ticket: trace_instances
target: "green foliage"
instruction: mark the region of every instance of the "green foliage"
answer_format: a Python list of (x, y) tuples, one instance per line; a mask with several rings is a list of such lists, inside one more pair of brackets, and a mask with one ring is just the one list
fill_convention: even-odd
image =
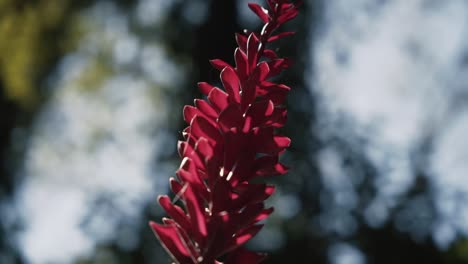
[(449, 249), (447, 253), (447, 262), (452, 263), (467, 263), (468, 261), (468, 239), (460, 239), (452, 245)]
[(49, 71), (56, 59), (70, 47), (70, 41), (65, 40), (71, 35), (66, 34), (65, 28), (73, 16), (73, 12), (77, 11), (70, 0), (25, 1), (11, 0), (0, 0), (0, 82), (4, 93), (7, 98), (25, 108), (29, 108), (37, 104), (41, 96), (39, 88), (41, 80)]

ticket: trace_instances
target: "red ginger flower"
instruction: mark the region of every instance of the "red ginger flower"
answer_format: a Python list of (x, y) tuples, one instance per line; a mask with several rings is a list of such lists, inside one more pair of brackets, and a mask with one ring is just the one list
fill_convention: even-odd
[[(289, 60), (278, 57), (274, 51), (266, 48), (266, 44), (294, 33), (286, 32), (273, 35), (274, 30), (297, 15), (299, 6), (287, 0), (267, 0), (269, 10), (250, 2), (249, 8), (265, 23), (260, 33), (237, 34), (236, 39), (239, 46), (234, 52), (236, 68), (219, 59), (211, 60), (212, 65), (221, 72), (220, 77), (225, 91), (204, 82), (198, 84), (200, 91), (207, 96), (207, 100), (195, 99), (195, 106), (185, 106), (183, 111), (184, 119), (189, 125), (183, 132), (184, 141), (179, 142), (178, 149), (182, 162), (176, 174), (178, 179), (170, 178), (170, 188), (176, 196), (173, 203), (167, 195), (159, 196), (159, 202), (171, 218), (163, 218), (163, 225), (149, 222), (154, 232), (175, 263), (187, 264), (196, 263), (216, 264), (257, 263), (264, 259), (265, 255), (248, 251), (241, 246), (258, 233), (263, 226), (257, 223), (266, 218), (273, 212), (273, 208), (264, 208), (264, 202), (275, 190), (274, 186), (258, 183), (250, 183), (253, 178), (286, 174), (287, 168), (278, 161), (279, 156), (290, 143), (290, 138), (275, 134), (275, 129), (284, 126), (286, 119), (286, 109), (282, 105), (290, 88), (267, 80), (289, 67)], [(180, 198), (184, 208), (174, 204)]]

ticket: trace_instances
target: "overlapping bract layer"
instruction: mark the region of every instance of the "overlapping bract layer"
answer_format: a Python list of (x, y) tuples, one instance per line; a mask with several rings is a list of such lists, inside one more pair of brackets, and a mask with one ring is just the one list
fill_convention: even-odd
[[(250, 8), (265, 24), (261, 33), (237, 34), (236, 39), (239, 46), (235, 51), (235, 67), (217, 59), (211, 61), (212, 65), (221, 72), (220, 76), (224, 90), (203, 82), (197, 85), (207, 100), (196, 99), (193, 106), (186, 106), (183, 111), (184, 119), (189, 125), (183, 132), (184, 141), (179, 142), (178, 149), (182, 162), (176, 174), (178, 179), (171, 178), (170, 183), (171, 190), (176, 196), (173, 203), (168, 196), (159, 196), (159, 202), (171, 218), (163, 218), (163, 224), (150, 223), (157, 237), (176, 263), (238, 263), (247, 264), (260, 262), (264, 255), (248, 251), (241, 246), (260, 231), (262, 225), (257, 223), (273, 213), (273, 208), (264, 208), (264, 202), (275, 190), (273, 186), (260, 183), (252, 183), (253, 178), (285, 174), (288, 169), (278, 161), (278, 157), (290, 143), (289, 138), (276, 134), (274, 129), (284, 126), (286, 119), (286, 110), (283, 105), (290, 88), (285, 85), (267, 81), (289, 66), (289, 60), (278, 57), (274, 51), (266, 48), (266, 44), (294, 33), (286, 32), (273, 35), (274, 30), (297, 15), (297, 5), (285, 0), (267, 0), (269, 10), (253, 3), (248, 4)], [(176, 205), (179, 200), (182, 206)]]

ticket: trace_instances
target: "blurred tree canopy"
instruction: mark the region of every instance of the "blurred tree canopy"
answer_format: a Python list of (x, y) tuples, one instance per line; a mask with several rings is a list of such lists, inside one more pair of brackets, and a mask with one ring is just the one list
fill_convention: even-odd
[(57, 60), (68, 51), (70, 51), (77, 40), (77, 32), (73, 30), (76, 26), (73, 22), (74, 14), (82, 7), (87, 5), (90, 1), (52, 0), (45, 1), (13, 0), (1, 0), (0, 5), (0, 39), (0, 76), (5, 97), (25, 108), (31, 108), (38, 104), (44, 93), (40, 92), (41, 83), (46, 77)]
[[(45, 1), (13, 0), (0, 0), (0, 6), (0, 162), (0, 200), (4, 200), (13, 192), (15, 184), (20, 180), (15, 178), (18, 169), (21, 165), (32, 119), (48, 96), (44, 84), (56, 63), (66, 52), (72, 50), (79, 34), (73, 23), (74, 15), (83, 7), (88, 5), (90, 1), (49, 0)], [(4, 260), (15, 259), (15, 251), (12, 247), (11, 232), (2, 225), (0, 229), (0, 248), (4, 253)]]
[[(274, 249), (266, 263), (304, 263), (325, 263), (329, 262), (328, 248), (337, 243), (346, 242), (360, 249), (369, 263), (468, 263), (468, 240), (460, 238), (447, 250), (439, 249), (430, 239), (416, 240), (409, 234), (398, 230), (392, 221), (379, 228), (373, 228), (366, 225), (359, 207), (351, 213), (358, 220), (355, 232), (345, 236), (320, 230), (320, 216), (327, 193), (321, 191), (323, 187), (317, 162), (318, 150), (324, 143), (318, 134), (316, 98), (305, 83), (304, 70), (308, 65), (311, 55), (306, 52), (314, 43), (314, 38), (306, 34), (313, 31), (321, 16), (320, 11), (326, 1), (312, 0), (305, 3), (298, 19), (288, 26), (299, 32), (294, 38), (278, 42), (281, 53), (293, 58), (296, 62), (293, 68), (280, 77), (293, 88), (288, 102), (289, 120), (284, 132), (294, 140), (284, 160), (292, 169), (287, 177), (271, 180), (278, 184), (281, 192), (298, 196), (301, 210), (287, 220), (274, 215), (268, 224), (280, 231), (284, 239), (282, 246)], [(34, 119), (50, 96), (47, 81), (59, 61), (76, 48), (88, 25), (83, 24), (76, 18), (83, 9), (100, 1), (46, 0), (0, 0), (0, 161), (0, 201), (11, 195), (18, 180), (14, 178), (22, 161), (25, 145), (13, 145), (14, 138), (26, 142)], [(239, 12), (236, 0), (206, 0), (208, 11), (206, 19), (198, 24), (189, 22), (183, 12), (186, 1), (177, 1), (162, 23), (159, 39), (176, 61), (189, 65), (188, 76), (181, 89), (164, 89), (165, 97), (170, 103), (169, 117), (171, 121), (167, 125), (173, 134), (178, 136), (184, 125), (181, 117), (182, 105), (191, 103), (193, 98), (201, 96), (195, 87), (197, 81), (216, 82), (218, 73), (209, 66), (208, 60), (218, 58), (231, 62), (235, 46), (234, 33), (240, 31)], [(112, 241), (104, 243), (97, 248), (94, 255), (77, 260), (76, 264), (107, 263), (165, 263), (167, 259), (161, 260), (161, 255), (166, 256), (146, 224), (147, 220), (161, 218), (160, 211), (155, 211), (156, 203), (151, 202), (145, 211), (137, 249), (125, 250)], [(377, 191), (369, 179), (376, 171), (364, 155), (338, 139), (331, 139), (332, 145), (348, 156), (344, 161), (350, 168), (362, 173), (365, 179), (358, 185), (359, 194), (364, 202)], [(80, 80), (82, 87), (93, 87), (103, 81), (113, 70), (98, 56)], [(23, 263), (8, 237), (10, 233), (0, 225), (0, 249), (11, 254), (14, 263)], [(422, 180), (418, 180), (409, 194), (402, 198), (402, 204), (421, 194), (427, 195), (427, 184)], [(143, 39), (152, 35), (156, 27), (141, 27), (133, 17), (130, 21), (132, 31)], [(129, 12), (139, 1), (114, 1), (124, 10)], [(163, 157), (171, 162), (178, 161), (173, 150), (170, 157)]]

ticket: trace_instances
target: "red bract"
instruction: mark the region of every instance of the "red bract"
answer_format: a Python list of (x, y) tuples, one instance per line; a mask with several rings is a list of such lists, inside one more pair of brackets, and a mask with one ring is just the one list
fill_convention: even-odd
[[(244, 264), (257, 263), (264, 259), (265, 255), (251, 252), (241, 246), (258, 233), (262, 227), (258, 222), (266, 218), (273, 212), (273, 208), (264, 208), (264, 200), (273, 194), (275, 187), (264, 184), (251, 182), (254, 178), (285, 174), (288, 169), (278, 161), (280, 154), (290, 145), (290, 138), (275, 134), (275, 129), (284, 126), (286, 119), (286, 110), (283, 104), (290, 88), (267, 80), (289, 67), (290, 60), (279, 58), (273, 50), (265, 48), (268, 43), (293, 34), (293, 32), (273, 33), (279, 26), (295, 17), (298, 12), (298, 5), (286, 0), (267, 0), (269, 10), (253, 3), (249, 4), (250, 9), (265, 23), (260, 33), (237, 34), (236, 39), (239, 46), (234, 53), (235, 67), (219, 59), (212, 60), (211, 64), (220, 71), (220, 77), (224, 90), (203, 82), (198, 84), (200, 91), (207, 96), (207, 100), (195, 100), (194, 106), (185, 106), (183, 113), (184, 119), (189, 125), (183, 132), (184, 141), (179, 142), (178, 149), (182, 162), (176, 173), (177, 179), (171, 178), (170, 183), (171, 190), (176, 196), (173, 202), (165, 195), (159, 197), (159, 202), (170, 218), (163, 218), (163, 224), (149, 223), (156, 235), (175, 263), (187, 264), (192, 263), (202, 263), (211, 264), (222, 263), (229, 264), (240, 263)], [(181, 206), (175, 205), (179, 200)]]

